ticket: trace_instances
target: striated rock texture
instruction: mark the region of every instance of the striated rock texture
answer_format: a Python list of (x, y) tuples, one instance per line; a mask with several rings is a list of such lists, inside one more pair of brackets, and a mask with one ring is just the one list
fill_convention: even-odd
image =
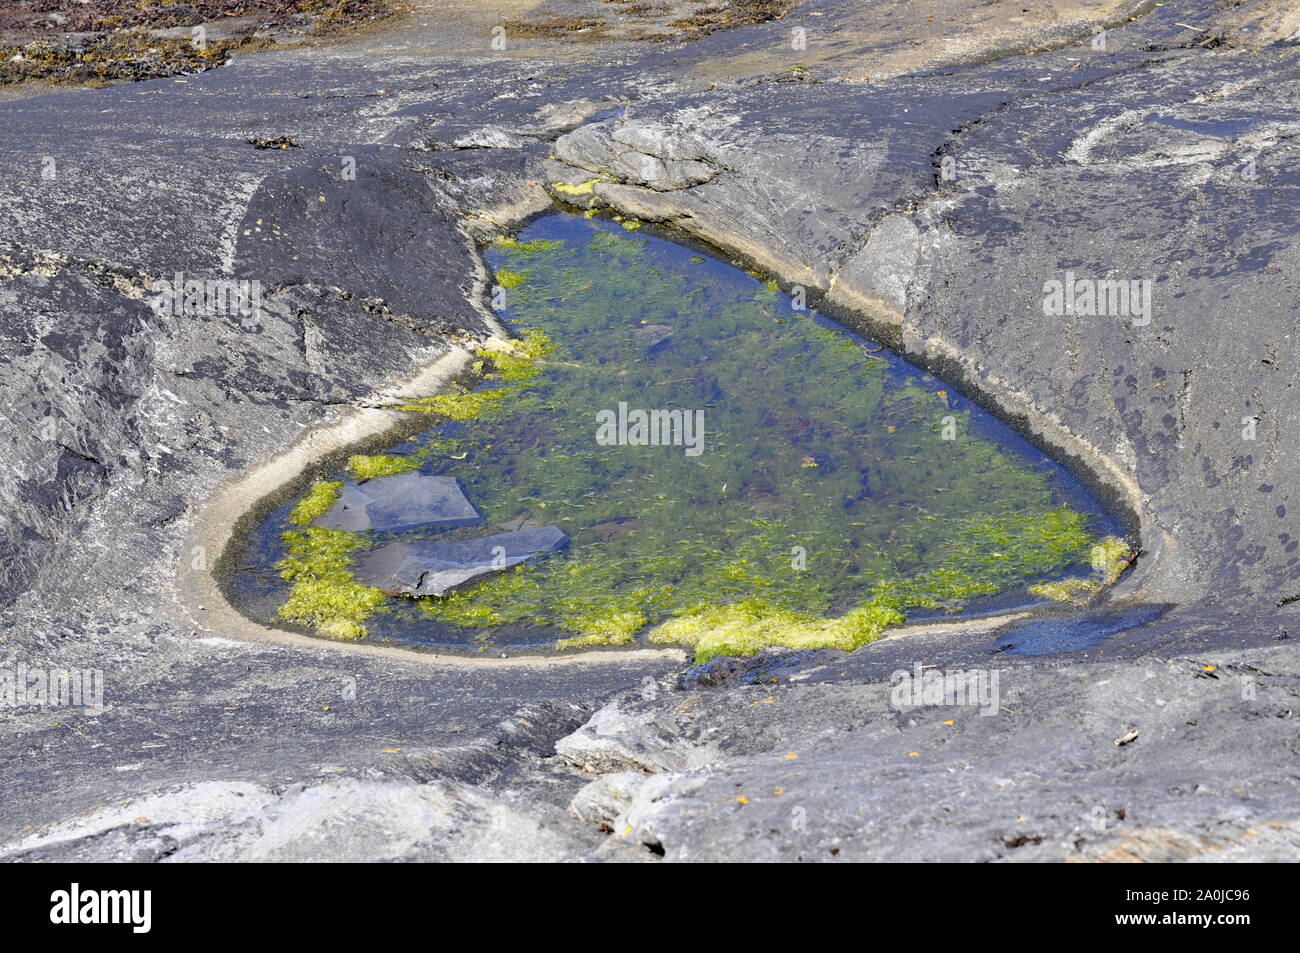
[[(1244, 860), (1295, 859), (1299, 454), (1296, 334), (1299, 83), (1291, 5), (1257, 0), (1226, 9), (1196, 3), (995, 5), (929, 0), (919, 20), (894, 5), (810, 0), (776, 18), (692, 35), (691, 43), (520, 34), (491, 49), (492, 3), (418, 12), (393, 32), (330, 47), (247, 57), (199, 76), (0, 102), (9, 160), (0, 170), (0, 670), (102, 671), (103, 708), (10, 707), (0, 721), (0, 854), (8, 859), (662, 859)], [(191, 595), (221, 560), (192, 537), (214, 492), (351, 412), (394, 405), (397, 383), (490, 332), (472, 240), (542, 208), (551, 194), (673, 227), (807, 289), (813, 304), (857, 323), (990, 406), (1093, 479), (1139, 528), (1143, 553), (1111, 599), (1145, 621), (1061, 656), (1007, 652), (1026, 620), (888, 638), (856, 652), (768, 655), (685, 672), (679, 656), (611, 653), (598, 662), (420, 659), (252, 638), (251, 627)], [(896, 674), (918, 665), (999, 675), (994, 715), (968, 705), (898, 706)], [(261, 308), (253, 315), (154, 308), (155, 282), (176, 276), (261, 282)], [(1150, 309), (1052, 314), (1043, 306), (1048, 282), (1150, 281)], [(247, 139), (283, 136), (300, 148), (256, 150)]]

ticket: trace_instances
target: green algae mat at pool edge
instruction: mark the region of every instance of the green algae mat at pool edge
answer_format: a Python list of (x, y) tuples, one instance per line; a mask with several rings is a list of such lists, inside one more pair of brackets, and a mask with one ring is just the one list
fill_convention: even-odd
[[(344, 472), (312, 485), (261, 522), (234, 582), (234, 596), (252, 616), (325, 635), (467, 650), (669, 644), (690, 647), (698, 660), (779, 646), (852, 650), (905, 620), (1024, 605), (1049, 598), (1085, 601), (1116, 580), (1131, 556), (1117, 525), (1065, 470), (942, 384), (870, 342), (795, 305), (790, 296), (731, 265), (643, 231), (634, 234), (606, 220), (554, 213), (487, 250), (501, 316), (521, 338), (513, 349), (479, 351), (475, 379), (453, 392), (413, 401), (402, 409), (429, 422), (420, 436), (372, 456), (354, 455)], [(457, 543), (537, 525), (563, 529), (569, 544), (440, 597), (398, 598), (357, 581), (356, 560), (377, 546), (435, 538)], [(483, 519), (481, 526), (400, 533), (348, 532), (314, 526), (347, 486), (416, 472), (454, 477)]]

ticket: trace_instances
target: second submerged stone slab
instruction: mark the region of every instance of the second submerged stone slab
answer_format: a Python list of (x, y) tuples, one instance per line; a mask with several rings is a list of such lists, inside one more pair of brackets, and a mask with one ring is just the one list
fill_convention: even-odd
[(558, 550), (568, 542), (567, 534), (555, 527), (542, 527), (498, 534), (472, 540), (454, 542), (431, 540), (391, 543), (357, 558), (354, 574), (359, 581), (387, 592), (411, 596), (442, 596), (484, 575), (509, 568), (543, 553)]
[(422, 528), (453, 528), (482, 525), (484, 520), (465, 495), (458, 481), (453, 477), (412, 472), (346, 486), (331, 509), (315, 522), (319, 527), (357, 532), (400, 532)]

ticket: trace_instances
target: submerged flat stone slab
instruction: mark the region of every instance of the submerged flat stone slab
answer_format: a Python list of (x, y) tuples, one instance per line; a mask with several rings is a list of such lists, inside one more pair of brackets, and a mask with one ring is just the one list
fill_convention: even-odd
[(453, 528), (482, 525), (484, 520), (465, 495), (458, 481), (453, 477), (411, 472), (345, 487), (331, 509), (315, 522), (319, 527), (357, 532), (369, 531), (398, 532), (423, 528)]
[(353, 574), (359, 581), (387, 592), (410, 596), (442, 596), (483, 576), (512, 567), (543, 553), (561, 549), (568, 541), (567, 535), (554, 526), (513, 531), (465, 541), (426, 540), (391, 543), (358, 557)]

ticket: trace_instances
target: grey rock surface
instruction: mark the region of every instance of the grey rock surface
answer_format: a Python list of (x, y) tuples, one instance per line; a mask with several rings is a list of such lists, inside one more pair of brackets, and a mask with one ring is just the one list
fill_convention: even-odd
[(577, 731), (557, 741), (554, 751), (558, 758), (586, 772), (607, 773), (632, 769), (648, 772), (675, 770), (685, 767), (687, 762), (683, 752), (675, 746), (673, 738), (662, 733), (654, 718), (647, 716), (628, 716), (618, 702), (613, 702), (598, 711)]
[(356, 559), (355, 577), (362, 582), (388, 592), (412, 597), (425, 596), (441, 597), (472, 584), (486, 576), (520, 565), (545, 553), (557, 551), (567, 544), (569, 537), (557, 528), (544, 526), (536, 528), (520, 529), (470, 540), (422, 540), (390, 543), (363, 554)]
[(631, 805), (636, 792), (645, 782), (648, 775), (633, 770), (603, 775), (581, 788), (574, 796), (568, 808), (569, 812), (579, 820), (604, 831), (612, 831), (614, 823)]
[[(808, 0), (783, 18), (672, 44), (527, 38), (496, 56), (483, 48), (497, 5), (427, 6), (393, 31), (328, 46), (250, 56), (198, 77), (4, 99), (5, 161), (0, 171), (0, 667), (103, 671), (103, 710), (26, 705), (0, 717), (0, 856), (8, 860), (365, 859), (839, 860), (1295, 860), (1300, 837), (1296, 697), (1300, 697), (1297, 348), (1300, 86), (1293, 4), (1125, 4), (1101, 51), (1087, 41), (1111, 5), (1055, 2), (1026, 17), (1004, 5), (925, 0), (954, 36), (851, 0)], [(1063, 655), (1029, 658), (1002, 649), (1018, 628), (996, 621), (881, 640), (855, 653), (773, 653), (689, 669), (673, 658), (620, 655), (562, 666), (348, 654), (329, 645), (258, 642), (189, 596), (188, 579), (212, 573), (220, 554), (195, 551), (190, 536), (213, 494), (348, 412), (394, 405), (394, 384), (488, 331), (474, 241), (542, 208), (545, 183), (597, 180), (589, 200), (707, 242), (777, 276), (980, 400), (1130, 510), (1144, 551), (1112, 600), (1161, 611), (1149, 621)], [(1152, 319), (1043, 314), (1044, 283), (1065, 274), (1152, 280)], [(894, 676), (917, 665), (1000, 673), (998, 714), (957, 706), (896, 708)], [(258, 314), (170, 313), (151, 307), (155, 280), (177, 273), (262, 282)], [(254, 150), (247, 138), (292, 135), (301, 149)], [(790, 50), (792, 28), (807, 29), (807, 50)]]
[(454, 477), (433, 475), (415, 471), (344, 486), (333, 506), (313, 523), (317, 526), (354, 532), (401, 532), (419, 529), (436, 530), (482, 525), (484, 521)]
[[(782, 662), (775, 655), (748, 661), (752, 686), (664, 696), (652, 702), (630, 696), (592, 716), (606, 750), (623, 751), (644, 743), (647, 721), (671, 745), (677, 768), (665, 756), (610, 825), (614, 837), (663, 852), (669, 860), (706, 860), (719, 856), (755, 861), (822, 860), (914, 861), (1209, 860), (1223, 850), (1249, 856), (1253, 840), (1293, 858), (1297, 843), (1296, 798), (1278, 768), (1293, 756), (1296, 672), (1294, 652), (1277, 649), (1258, 653), (1214, 653), (1173, 659), (1002, 665), (988, 660), (963, 662), (1000, 671), (1000, 705), (991, 716), (967, 706), (930, 705), (902, 710), (890, 698), (898, 680), (862, 677), (844, 658), (823, 659), (774, 682), (762, 676), (764, 667)], [(557, 750), (589, 749), (592, 723), (557, 744)], [(1138, 738), (1122, 747), (1114, 743), (1136, 727)], [(622, 758), (607, 761), (604, 770), (626, 770)]]

